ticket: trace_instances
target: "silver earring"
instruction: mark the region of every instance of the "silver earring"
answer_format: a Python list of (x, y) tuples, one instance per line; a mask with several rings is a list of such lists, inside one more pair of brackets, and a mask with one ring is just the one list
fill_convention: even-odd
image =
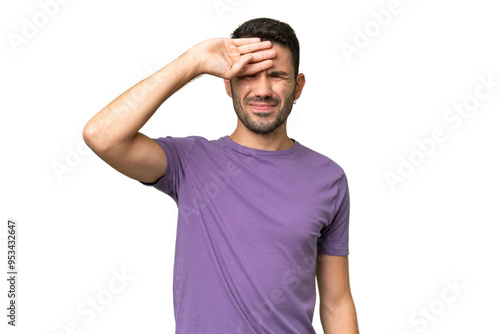
[(294, 100), (293, 104), (296, 104), (297, 102), (297, 100)]

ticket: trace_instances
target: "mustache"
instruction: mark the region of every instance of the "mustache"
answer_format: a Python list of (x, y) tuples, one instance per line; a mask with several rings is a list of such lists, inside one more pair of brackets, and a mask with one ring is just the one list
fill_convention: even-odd
[(254, 97), (245, 99), (246, 104), (253, 103), (263, 103), (277, 105), (279, 104), (280, 100), (275, 98), (269, 97)]

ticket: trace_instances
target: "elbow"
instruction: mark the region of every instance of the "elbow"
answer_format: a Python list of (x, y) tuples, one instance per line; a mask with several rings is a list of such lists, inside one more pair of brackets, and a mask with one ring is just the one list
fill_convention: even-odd
[(103, 135), (102, 131), (99, 130), (91, 120), (85, 126), (82, 133), (83, 139), (86, 144), (90, 148), (96, 153), (105, 151), (106, 149), (105, 147), (106, 141)]
[(83, 139), (89, 148), (96, 154), (103, 159), (121, 155), (128, 145), (129, 145), (129, 141), (125, 141), (121, 140), (114, 134), (102, 129), (101, 127), (92, 120), (85, 125), (82, 133)]

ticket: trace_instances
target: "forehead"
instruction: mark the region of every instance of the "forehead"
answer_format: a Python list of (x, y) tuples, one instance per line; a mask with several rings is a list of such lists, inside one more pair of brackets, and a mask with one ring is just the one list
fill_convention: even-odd
[(281, 45), (277, 43), (273, 43), (272, 48), (272, 49), (276, 51), (276, 56), (273, 60), (273, 65), (270, 69), (270, 70), (277, 69), (291, 73), (293, 70), (292, 54), (290, 50), (288, 48)]

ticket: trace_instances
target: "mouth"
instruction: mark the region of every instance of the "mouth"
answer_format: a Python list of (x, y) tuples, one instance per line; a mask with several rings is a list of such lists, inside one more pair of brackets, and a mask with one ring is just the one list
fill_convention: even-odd
[(275, 104), (257, 103), (251, 103), (249, 105), (252, 110), (252, 112), (260, 114), (266, 113), (270, 113), (276, 106)]

